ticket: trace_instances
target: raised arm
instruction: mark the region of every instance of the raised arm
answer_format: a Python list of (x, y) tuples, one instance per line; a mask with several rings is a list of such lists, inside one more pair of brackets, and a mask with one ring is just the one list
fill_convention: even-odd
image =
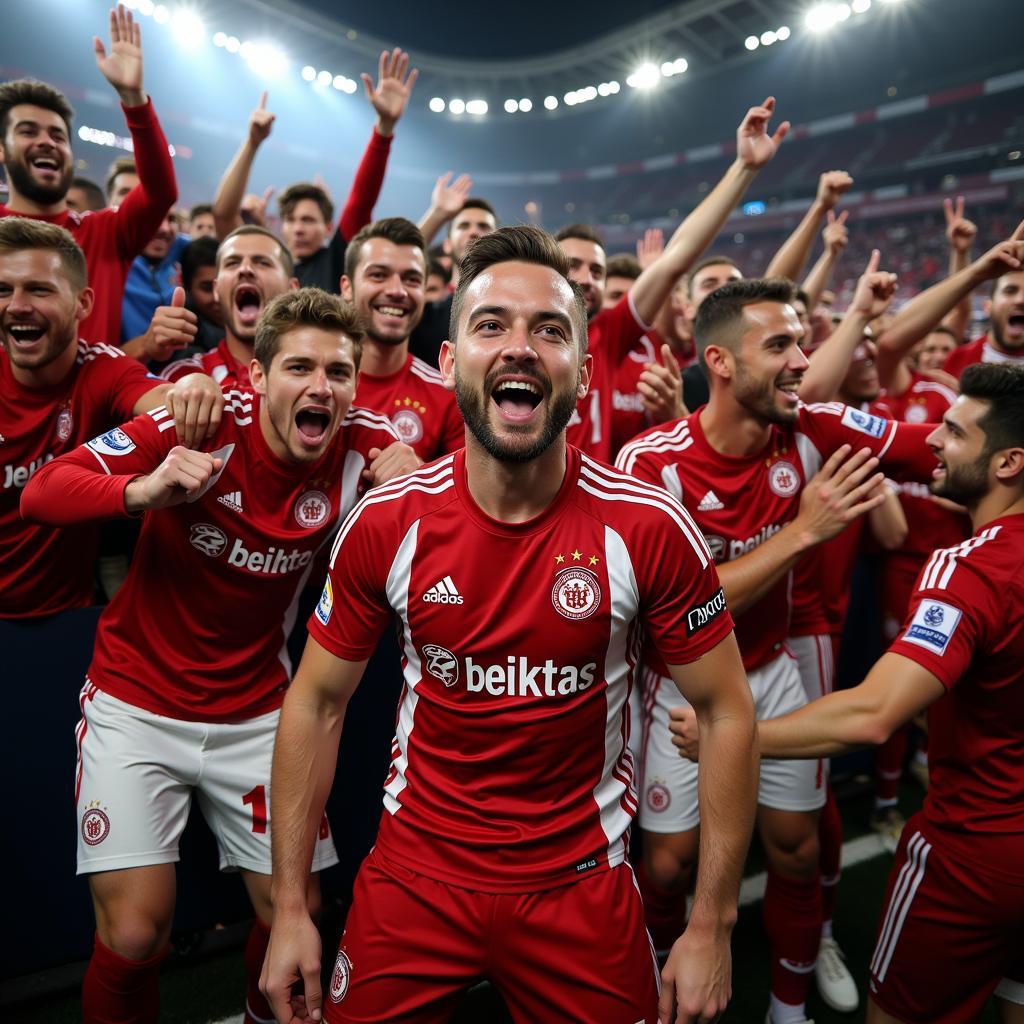
[(775, 113), (775, 98), (769, 96), (761, 106), (751, 107), (737, 130), (737, 157), (713, 190), (682, 223), (671, 237), (662, 255), (640, 275), (630, 293), (635, 310), (644, 323), (650, 324), (678, 280), (710, 245), (746, 192), (758, 171), (773, 158), (790, 127), (789, 121), (782, 122), (772, 135), (768, 133), (768, 126)]
[(222, 239), (233, 230), (242, 225), (241, 208), (246, 192), (253, 163), (260, 147), (270, 135), (276, 116), (267, 109), (268, 91), (263, 91), (258, 106), (250, 116), (247, 134), (220, 181), (213, 203), (213, 212), (217, 237)]
[(431, 205), (421, 218), (418, 225), (428, 246), (438, 231), (450, 222), (461, 210), (472, 189), (472, 180), (467, 174), (462, 174), (451, 184), (452, 173), (450, 170), (438, 178), (431, 195)]
[(785, 242), (773, 258), (765, 272), (766, 277), (786, 277), (793, 281), (799, 280), (811, 252), (823, 218), (835, 207), (841, 197), (853, 184), (853, 179), (846, 171), (834, 170), (821, 173), (816, 197), (798, 226)]
[[(944, 199), (943, 204), (946, 226), (946, 238), (949, 245), (949, 269), (948, 276), (952, 276), (968, 266), (971, 247), (977, 235), (977, 226), (964, 216), (964, 196), (958, 196), (955, 205), (949, 197)], [(971, 303), (969, 294), (961, 299), (954, 308), (943, 320), (943, 324), (953, 330), (958, 340), (962, 341), (966, 336), (971, 317)]]
[(292, 1020), (293, 989), (301, 982), (304, 987), (306, 1012), (318, 1021), (322, 1002), (320, 983), (321, 944), (318, 929), (310, 917), (305, 896), (316, 834), (335, 772), (340, 737), (347, 706), (367, 664), (338, 659), (311, 637), (283, 704), (275, 742), (271, 783), (271, 800), (274, 918), (260, 985), (279, 1021)]
[(837, 217), (834, 211), (828, 211), (827, 223), (822, 233), (824, 250), (805, 279), (802, 287), (807, 296), (808, 313), (815, 308), (828, 285), (832, 274), (850, 237), (846, 225), (848, 211), (844, 211)]

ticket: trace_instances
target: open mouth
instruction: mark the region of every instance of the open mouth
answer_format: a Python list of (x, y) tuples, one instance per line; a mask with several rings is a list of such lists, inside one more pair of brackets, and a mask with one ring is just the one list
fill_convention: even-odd
[(234, 298), (235, 307), (241, 323), (246, 326), (255, 326), (261, 312), (263, 303), (261, 294), (257, 288), (251, 285), (241, 285), (236, 288)]
[(28, 324), (16, 324), (10, 325), (7, 329), (7, 333), (17, 347), (28, 347), (36, 343), (44, 336), (45, 332), (44, 328), (36, 325)]
[(1024, 335), (1024, 314), (1016, 314), (1008, 317), (1007, 322), (1007, 327), (1012, 333), (1018, 337)]
[(302, 441), (311, 447), (315, 447), (321, 444), (325, 438), (330, 425), (331, 419), (329, 412), (319, 408), (307, 408), (298, 411), (295, 417), (296, 428)]
[(379, 305), (374, 307), (375, 311), (384, 316), (401, 320), (407, 318), (409, 312), (401, 307), (390, 305)]
[(776, 390), (782, 394), (789, 403), (795, 405), (799, 399), (799, 393), (800, 379), (794, 379), (790, 380), (776, 381)]
[(505, 419), (511, 422), (520, 423), (530, 420), (543, 399), (543, 392), (538, 384), (530, 380), (506, 378), (498, 382), (491, 392), (492, 399)]
[(51, 157), (37, 157), (31, 161), (31, 166), (37, 170), (57, 174), (60, 169), (60, 163), (55, 159)]

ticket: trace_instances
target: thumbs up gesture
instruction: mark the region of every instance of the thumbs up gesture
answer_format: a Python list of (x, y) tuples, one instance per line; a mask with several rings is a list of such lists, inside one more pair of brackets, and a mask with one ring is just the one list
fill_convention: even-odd
[(144, 358), (149, 361), (166, 362), (175, 351), (188, 345), (195, 339), (198, 331), (198, 320), (196, 314), (185, 308), (185, 289), (177, 286), (174, 290), (170, 306), (158, 306), (143, 338)]

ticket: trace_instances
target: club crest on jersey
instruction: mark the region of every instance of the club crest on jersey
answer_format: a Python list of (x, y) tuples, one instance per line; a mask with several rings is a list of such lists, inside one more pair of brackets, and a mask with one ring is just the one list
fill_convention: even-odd
[(551, 599), (554, 607), (563, 617), (573, 620), (588, 618), (595, 612), (601, 601), (601, 589), (595, 574), (584, 568), (569, 567), (560, 571), (557, 575), (551, 593)]
[(344, 950), (339, 950), (331, 976), (329, 988), (329, 997), (333, 1003), (339, 1003), (344, 999), (349, 987), (352, 968), (351, 962)]
[(651, 811), (656, 812), (663, 812), (669, 808), (671, 801), (671, 794), (668, 788), (660, 781), (656, 781), (647, 786), (646, 798), (647, 804)]
[(122, 456), (135, 450), (136, 446), (130, 437), (120, 428), (115, 428), (88, 442), (87, 446), (99, 454), (109, 456)]
[(88, 805), (83, 815), (81, 825), (81, 832), (84, 842), (90, 846), (96, 846), (103, 842), (110, 833), (111, 825), (109, 817), (101, 808), (98, 801)]
[(333, 609), (333, 589), (329, 576), (325, 582), (325, 586), (316, 608), (316, 616), (325, 627), (328, 623)]
[(411, 408), (402, 408), (392, 416), (392, 422), (402, 442), (411, 446), (421, 440), (424, 434), (423, 421), (415, 410)]
[(939, 654), (943, 654), (959, 623), (962, 614), (960, 610), (946, 603), (927, 599), (920, 602), (913, 619), (902, 639), (921, 647)]
[(58, 418), (56, 431), (58, 439), (62, 442), (67, 441), (71, 436), (73, 429), (73, 417), (70, 408), (66, 407), (61, 409)]
[(927, 411), (924, 405), (918, 403), (908, 405), (904, 415), (905, 422), (915, 424), (920, 424), (927, 421)]
[(704, 538), (711, 553), (714, 562), (718, 564), (724, 559), (727, 546), (725, 538), (714, 534), (703, 534)]
[(295, 518), (299, 525), (308, 529), (313, 529), (322, 525), (329, 517), (331, 510), (331, 504), (329, 498), (321, 491), (312, 490), (303, 494), (297, 501), (295, 507)]
[(884, 434), (887, 424), (886, 419), (847, 406), (842, 417), (842, 424), (848, 427), (873, 437), (880, 438)]
[(455, 685), (459, 678), (459, 663), (455, 655), (449, 650), (439, 645), (428, 644), (423, 646), (422, 651), (426, 664), (427, 671), (449, 688)]
[(770, 468), (768, 472), (770, 489), (777, 495), (781, 497), (790, 497), (797, 493), (800, 487), (800, 477), (792, 463), (784, 460), (776, 461)]
[(205, 523), (196, 523), (191, 527), (189, 540), (194, 547), (209, 557), (217, 557), (223, 552), (227, 545), (227, 536), (218, 527)]

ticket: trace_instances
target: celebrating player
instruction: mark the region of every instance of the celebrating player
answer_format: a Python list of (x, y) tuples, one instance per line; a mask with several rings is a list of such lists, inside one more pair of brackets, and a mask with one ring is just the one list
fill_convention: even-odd
[[(82, 696), (76, 799), (79, 819), (78, 871), (89, 875), (98, 931), (82, 994), (86, 1024), (157, 1019), (159, 965), (166, 954), (174, 906), (174, 864), (193, 791), (218, 839), (222, 869), (241, 871), (257, 916), (245, 955), (250, 975), (247, 1021), (267, 1020), (271, 1014), (257, 988), (271, 918), (268, 786), (274, 732), (290, 668), (285, 645), (299, 594), (316, 555), (355, 502), (359, 480), (373, 449), (386, 448), (396, 437), (387, 419), (351, 407), (362, 335), (357, 315), (342, 299), (310, 288), (281, 295), (267, 307), (258, 325), (250, 389), (232, 388), (218, 431), (196, 451), (176, 446), (168, 413), (161, 408), (100, 436), (42, 468), (22, 495), (22, 515), (58, 526), (109, 517), (147, 513), (127, 581), (100, 618), (94, 654)], [(337, 860), (326, 822), (318, 820), (319, 837), (304, 865), (318, 870)], [(406, 469), (418, 464), (408, 447)], [(316, 884), (307, 893), (315, 907)]]
[[(274, 928), (262, 982), (279, 1021), (320, 1019), (320, 940), (303, 901), (312, 846), (333, 772), (346, 706), (382, 631), (397, 617), (403, 640), (406, 676), (378, 840), (362, 868), (323, 1010), (328, 1020), (443, 1020), (463, 990), (484, 974), (498, 987), (517, 1021), (710, 1021), (724, 1010), (732, 985), (729, 946), (741, 867), (752, 821), (757, 748), (751, 704), (710, 554), (680, 504), (659, 489), (637, 483), (566, 446), (565, 427), (590, 378), (585, 307), (568, 280), (569, 262), (553, 239), (533, 227), (502, 228), (471, 246), (463, 262), (441, 369), (466, 419), (466, 448), (368, 496), (343, 525), (300, 669), (285, 702), (276, 746), (273, 778)], [(625, 844), (635, 807), (626, 710), (640, 635), (646, 630), (700, 715), (714, 766), (702, 787), (708, 823), (693, 916), (666, 965), (660, 1015), (654, 964)]]

